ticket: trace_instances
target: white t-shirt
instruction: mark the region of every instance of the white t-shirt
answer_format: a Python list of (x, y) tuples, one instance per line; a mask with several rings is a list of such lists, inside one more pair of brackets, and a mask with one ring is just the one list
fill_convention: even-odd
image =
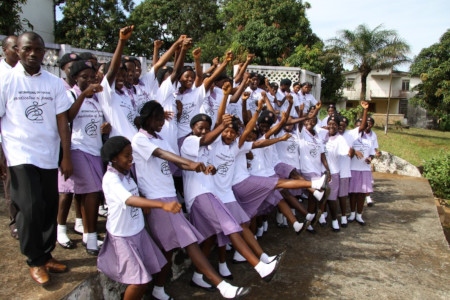
[(96, 94), (105, 117), (106, 121), (111, 124), (112, 129), (109, 137), (120, 136), (124, 136), (128, 139), (131, 140), (138, 130), (134, 124), (134, 120), (137, 116), (137, 112), (131, 101), (131, 100), (127, 92), (122, 93), (118, 93), (115, 88), (115, 82), (110, 86), (106, 76), (105, 76), (101, 84), (103, 88), (102, 92)]
[(138, 188), (135, 182), (130, 176), (130, 174), (126, 175), (120, 173), (109, 165), (108, 168), (103, 178), (102, 187), (108, 207), (108, 218), (106, 224), (106, 228), (109, 233), (115, 236), (127, 237), (132, 236), (140, 232), (144, 227), (144, 219), (142, 211), (140, 208), (130, 206), (125, 203), (131, 196), (139, 196)]
[[(290, 114), (291, 117), (297, 118), (298, 116), (295, 107), (298, 107), (300, 104), (298, 96), (295, 93), (291, 92), (282, 92), (279, 88), (276, 95), (277, 100), (280, 101), (289, 94), (291, 94), (293, 98), (293, 105)], [(275, 101), (274, 104), (274, 109), (276, 110), (280, 110), (280, 112), (284, 112), (288, 110), (289, 103), (286, 99), (281, 106), (281, 107), (275, 104)]]
[(1, 59), (3, 60), (0, 60), (0, 74), (2, 74), (12, 69), (12, 67), (7, 63), (5, 59)]
[[(249, 169), (250, 174), (256, 176), (262, 176), (269, 177), (275, 175), (274, 166), (274, 158), (272, 153), (276, 151), (275, 144), (267, 147), (262, 148), (258, 148), (252, 149), (253, 158), (250, 162), (251, 166)], [(264, 135), (258, 139), (264, 141), (265, 137)]]
[(372, 141), (372, 145), (374, 149), (378, 149), (379, 147), (378, 141), (376, 133), (375, 133), (372, 129), (370, 133), (365, 133), (369, 139), (370, 138)]
[(366, 163), (365, 160), (367, 158), (371, 155), (375, 155), (375, 151), (373, 147), (372, 140), (364, 133), (361, 138), (360, 134), (357, 139), (353, 142), (353, 147), (352, 147), (355, 151), (359, 151), (363, 153), (363, 158), (359, 159), (355, 155), (351, 160), (351, 170), (356, 171), (371, 171), (371, 165)]
[[(340, 159), (340, 178), (350, 178), (351, 176), (351, 171), (350, 167), (351, 163), (351, 159), (348, 155), (346, 156), (341, 156)], [(352, 148), (353, 143), (358, 137), (359, 132), (359, 128), (358, 127), (351, 130), (346, 130), (342, 136), (345, 140), (349, 148)]]
[(239, 148), (236, 140), (230, 145), (224, 144), (220, 135), (214, 143), (209, 146), (210, 150), (209, 154), (211, 163), (216, 167), (217, 173), (213, 176), (214, 188), (214, 192), (223, 203), (227, 203), (237, 201), (232, 191), (233, 179), (233, 175), (236, 171), (236, 158), (239, 153), (246, 153), (251, 150), (252, 144), (243, 144), (243, 147)]
[(301, 91), (299, 94), (299, 96), (300, 104), (304, 103), (304, 108), (303, 113), (307, 113), (310, 107), (316, 105), (318, 102), (314, 97), (313, 95), (309, 93), (304, 95)]
[(171, 172), (168, 161), (152, 155), (155, 150), (159, 148), (166, 151), (173, 152), (167, 142), (159, 136), (155, 138), (142, 129), (132, 138), (133, 157), (135, 165), (139, 190), (146, 198), (152, 199), (156, 199), (168, 197), (176, 197), (176, 192)]
[(182, 111), (180, 118), (178, 122), (178, 139), (187, 135), (191, 132), (190, 123), (191, 119), (196, 115), (200, 113), (200, 108), (203, 103), (204, 99), (208, 96), (210, 92), (205, 90), (204, 84), (197, 88), (192, 88), (185, 91), (181, 95), (178, 90), (175, 92), (176, 100), (180, 100), (183, 106)]
[(177, 111), (175, 93), (176, 89), (176, 85), (172, 82), (170, 76), (163, 82), (158, 90), (156, 99), (162, 106), (165, 112), (173, 112), (173, 117), (170, 121), (166, 119), (163, 127), (159, 134), (162, 138), (168, 142), (170, 146), (175, 152), (173, 152), (179, 156), (178, 137), (178, 127), (176, 119)]
[(324, 151), (324, 146), (322, 141), (317, 134), (313, 135), (303, 127), (300, 134), (300, 138), (301, 172), (304, 173), (321, 173), (323, 166), (322, 167), (321, 155)]
[[(280, 141), (275, 144), (276, 152), (280, 161), (284, 163), (288, 164), (296, 168), (296, 169), (300, 169), (300, 153), (299, 136), (297, 130), (292, 130), (294, 131), (290, 132), (291, 136), (287, 141)], [(282, 129), (276, 137), (283, 137), (287, 132), (283, 129)]]
[(146, 73), (141, 76), (140, 81), (145, 87), (146, 94), (147, 92), (148, 94), (148, 101), (152, 100), (156, 100), (157, 94), (159, 87), (159, 85), (156, 76), (155, 77), (154, 67), (152, 67), (149, 72)]
[[(261, 93), (265, 91), (260, 88), (255, 88), (257, 89), (253, 90), (249, 87), (247, 87), (245, 91), (246, 92), (250, 92), (250, 95), (248, 99), (247, 100), (247, 110), (250, 110), (252, 115), (254, 114), (257, 108), (257, 105), (258, 101), (262, 99)], [(242, 102), (240, 102), (241, 104), (242, 107)], [(241, 98), (240, 101), (242, 101)]]
[(239, 183), (251, 176), (247, 163), (247, 161), (246, 154), (251, 150), (253, 146), (253, 142), (244, 142), (244, 143), (241, 148), (243, 150), (245, 149), (246, 151), (242, 151), (237, 154), (235, 160), (235, 168), (233, 176), (232, 185), (238, 184)]
[(8, 166), (15, 166), (25, 164), (31, 164), (44, 169), (57, 169), (60, 141), (56, 115), (66, 112), (70, 108), (71, 104), (61, 79), (42, 69), (39, 73), (32, 76), (28, 75), (20, 62), (11, 71), (0, 75), (0, 111), (3, 149), (7, 159)]
[(325, 151), (329, 168), (331, 174), (338, 174), (340, 171), (340, 161), (342, 156), (348, 156), (349, 151), (350, 147), (347, 144), (346, 140), (341, 135), (337, 134), (329, 137), (325, 145)]
[[(71, 148), (73, 150), (80, 150), (95, 156), (100, 156), (100, 150), (103, 144), (102, 142), (101, 127), (103, 120), (103, 112), (96, 96), (93, 98), (85, 98), (80, 108), (78, 113), (74, 119), (72, 125)], [(73, 104), (75, 101), (73, 95), (79, 96), (74, 89), (67, 91), (67, 93)]]
[[(203, 173), (197, 173), (193, 171), (182, 170), (183, 177), (184, 193), (186, 206), (189, 212), (196, 197), (203, 194), (209, 193), (213, 193), (214, 189), (214, 185), (212, 177), (214, 175), (206, 175)], [(202, 162), (206, 165), (210, 165), (209, 147), (205, 146), (200, 146), (200, 137), (190, 135), (184, 139), (183, 143), (180, 149), (181, 156), (196, 162)]]
[(216, 86), (214, 86), (213, 90), (205, 99), (200, 109), (200, 113), (204, 113), (211, 117), (213, 127), (215, 123), (216, 123), (218, 110), (221, 103), (224, 95), (222, 89)]

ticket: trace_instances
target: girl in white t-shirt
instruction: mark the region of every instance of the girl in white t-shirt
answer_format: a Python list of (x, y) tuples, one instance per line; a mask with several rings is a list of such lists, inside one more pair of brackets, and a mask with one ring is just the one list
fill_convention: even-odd
[[(164, 109), (157, 101), (148, 101), (141, 110), (140, 121), (141, 129), (133, 138), (132, 142), (133, 148), (133, 155), (135, 164), (139, 190), (145, 197), (165, 202), (177, 201), (171, 170), (169, 166), (169, 161), (177, 165), (180, 169), (187, 170), (194, 174), (198, 172), (204, 172), (206, 169), (203, 163), (197, 162), (180, 157), (172, 152), (168, 143), (158, 135), (164, 124)], [(171, 214), (161, 211), (151, 211), (147, 218), (150, 231), (156, 242), (163, 250), (169, 262), (156, 279), (155, 286), (162, 288), (171, 269), (171, 259), (174, 248), (185, 248), (196, 268), (191, 285), (211, 290), (211, 286), (203, 280), (202, 273), (219, 289), (223, 297), (230, 298), (243, 295), (249, 293), (247, 289), (233, 286), (223, 280), (212, 267), (201, 251), (198, 245), (204, 238), (186, 219), (182, 213)], [(162, 289), (163, 298), (154, 288), (153, 296), (159, 299), (164, 299), (168, 297)]]
[(132, 149), (130, 141), (120, 135), (109, 139), (102, 148), (101, 153), (103, 160), (110, 163), (103, 178), (103, 189), (109, 209), (109, 214), (106, 225), (107, 230), (103, 246), (100, 251), (97, 263), (98, 269), (110, 278), (124, 284), (128, 284), (123, 299), (141, 299), (147, 288), (147, 284), (152, 280), (152, 275), (159, 272), (167, 262), (163, 254), (145, 229), (144, 217), (141, 208), (145, 210), (161, 210), (172, 214), (180, 212), (181, 206), (177, 201), (166, 202), (147, 199), (139, 196), (138, 188), (130, 172), (133, 162)]

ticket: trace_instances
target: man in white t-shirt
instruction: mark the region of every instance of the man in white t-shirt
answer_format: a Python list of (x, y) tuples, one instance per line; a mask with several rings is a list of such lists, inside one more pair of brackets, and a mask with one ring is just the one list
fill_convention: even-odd
[[(0, 75), (10, 71), (18, 62), (19, 58), (16, 52), (17, 44), (17, 36), (12, 35), (7, 37), (3, 39), (2, 44), (2, 48), (5, 58), (0, 61)], [(15, 222), (15, 217), (17, 213), (17, 210), (11, 201), (10, 192), (10, 176), (9, 172), (7, 172), (5, 180), (3, 180), (4, 189), (6, 205), (9, 210), (10, 223), (9, 224), (11, 236), (16, 239), (18, 239), (18, 233)], [(2, 156), (2, 159), (5, 164), (7, 163)], [(0, 149), (1, 147), (1, 138), (0, 140)]]
[[(56, 219), (58, 208), (58, 191), (57, 187), (58, 155), (62, 146), (62, 155), (60, 166), (62, 174), (67, 178), (72, 174), (72, 166), (70, 152), (70, 133), (68, 125), (67, 112), (71, 105), (62, 81), (57, 77), (42, 69), (41, 64), (45, 54), (44, 40), (35, 32), (26, 32), (18, 37), (17, 53), (21, 62), (7, 74), (0, 74), (0, 109), (3, 149), (11, 176), (11, 197), (18, 210), (16, 221), (19, 234), (20, 247), (21, 251), (27, 258), (30, 274), (33, 280), (41, 285), (47, 284), (50, 280), (48, 272), (67, 272), (67, 266), (55, 260), (51, 254), (56, 242)], [(4, 176), (6, 171), (5, 165), (0, 162), (0, 174)]]

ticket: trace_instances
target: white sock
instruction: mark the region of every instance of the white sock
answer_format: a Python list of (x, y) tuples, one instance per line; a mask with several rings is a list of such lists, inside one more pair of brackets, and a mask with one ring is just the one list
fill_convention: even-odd
[(322, 189), (323, 184), (325, 180), (326, 175), (323, 175), (323, 176), (317, 179), (312, 179), (311, 182), (311, 188), (318, 190)]
[(256, 236), (258, 237), (262, 237), (264, 232), (263, 226), (257, 228)]
[(339, 226), (338, 220), (336, 219), (337, 220), (332, 220), (332, 228), (335, 229), (340, 229)]
[(303, 223), (301, 223), (297, 221), (295, 221), (293, 225), (293, 227), (295, 231), (295, 232), (299, 232), (302, 228), (303, 227)]
[(362, 214), (358, 214), (357, 212), (356, 216), (356, 220), (359, 222), (364, 222), (364, 220), (362, 218)]
[(287, 227), (288, 226), (288, 222), (286, 217), (284, 215), (283, 218), (283, 225)]
[(276, 260), (272, 262), (268, 264), (267, 264), (261, 261), (257, 264), (254, 268), (259, 274), (261, 277), (262, 278), (270, 274), (275, 268), (277, 264), (277, 262)]
[(314, 218), (315, 214), (308, 213), (306, 216), (306, 218), (308, 221), (312, 221)]
[(277, 212), (276, 217), (276, 221), (278, 225), (282, 225), (283, 221), (283, 215), (279, 212)]
[(268, 221), (263, 221), (263, 228), (264, 232), (267, 232), (268, 230)]
[(75, 221), (74, 229), (78, 232), (83, 233), (84, 231), (83, 223), (81, 218), (76, 218)]
[(368, 197), (367, 195), (365, 199), (367, 203), (372, 203), (373, 202), (370, 195)]
[(309, 225), (307, 228), (307, 230), (313, 230), (315, 229), (311, 226), (313, 225)]
[(86, 245), (87, 241), (87, 233), (83, 233), (82, 239), (83, 243), (85, 243)]
[(93, 232), (95, 233), (87, 233), (87, 240), (86, 244), (87, 244), (86, 248), (92, 250), (98, 250), (97, 237), (97, 232)]
[(322, 217), (323, 215), (325, 219), (327, 218), (328, 214), (328, 212), (326, 211), (322, 213)]
[(347, 219), (352, 221), (356, 219), (355, 218), (356, 212), (351, 212), (349, 218)]
[(313, 196), (319, 201), (321, 201), (325, 192), (323, 191), (316, 190), (313, 192)]
[(345, 216), (341, 216), (341, 224), (347, 224), (347, 217)]
[(325, 214), (324, 212), (320, 217), (319, 219), (319, 223), (326, 223), (326, 219)]
[(164, 286), (157, 286), (155, 285), (152, 292), (152, 296), (155, 298), (162, 300), (166, 300), (170, 299), (170, 296), (165, 293)]
[(245, 261), (246, 261), (246, 258), (241, 255), (238, 251), (235, 251), (233, 257), (233, 259), (240, 262)]
[(58, 223), (57, 228), (57, 239), (59, 243), (64, 244), (70, 241), (69, 237), (67, 235), (67, 226), (65, 225), (59, 225)]
[(263, 253), (260, 258), (260, 262), (261, 261), (267, 264), (272, 262), (277, 256), (268, 256), (268, 254), (264, 253)]
[(222, 263), (219, 262), (219, 272), (221, 276), (227, 276), (232, 275), (232, 274), (228, 268), (228, 267), (226, 262)]
[(293, 208), (291, 208), (292, 213), (295, 217), (296, 213), (296, 210)]
[(217, 288), (221, 294), (224, 298), (234, 298), (236, 295), (236, 293), (239, 288), (239, 287), (234, 286), (224, 280), (217, 285)]
[(204, 281), (203, 276), (201, 273), (195, 272), (193, 274), (192, 281), (199, 286), (206, 288), (210, 288), (211, 286), (211, 285)]
[(226, 244), (226, 251), (231, 251), (232, 249), (232, 248), (231, 244), (227, 243), (229, 244)]

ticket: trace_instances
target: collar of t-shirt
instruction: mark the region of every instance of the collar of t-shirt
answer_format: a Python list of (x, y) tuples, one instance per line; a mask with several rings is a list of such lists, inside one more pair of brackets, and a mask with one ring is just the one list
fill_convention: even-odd
[(41, 75), (42, 73), (42, 68), (40, 67), (39, 71), (35, 74), (32, 75), (27, 72), (23, 66), (21, 62), (17, 64), (16, 67), (17, 68), (21, 69), (25, 75), (25, 76), (32, 77), (37, 77)]
[(151, 139), (155, 139), (155, 138), (163, 140), (163, 138), (156, 133), (155, 132), (156, 137), (152, 135), (145, 130), (141, 128), (140, 130), (139, 128), (139, 132), (146, 136), (147, 138)]

